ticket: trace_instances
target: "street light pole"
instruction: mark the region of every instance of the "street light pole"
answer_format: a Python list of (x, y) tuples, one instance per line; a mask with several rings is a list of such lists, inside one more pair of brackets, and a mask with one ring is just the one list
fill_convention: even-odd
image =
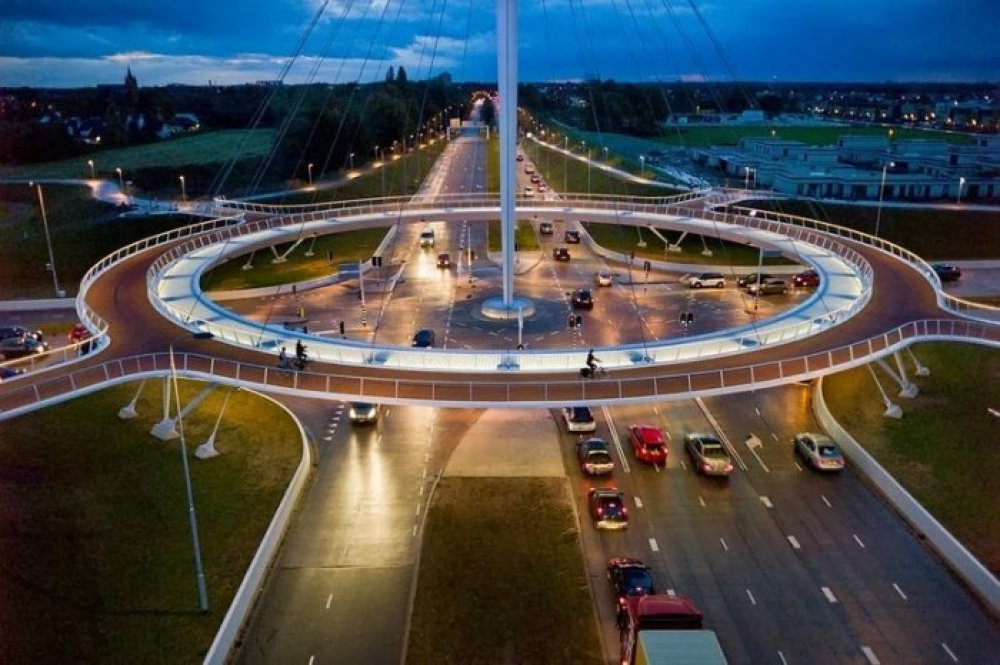
[(645, 158), (644, 154), (639, 156), (641, 168), (640, 173), (640, 177), (644, 177), (644, 166)]
[(568, 190), (568, 134), (564, 136), (564, 182), (563, 193), (565, 194)]
[(49, 257), (49, 264), (52, 275), (55, 292), (56, 297), (62, 297), (62, 292), (59, 286), (53, 250), (47, 221), (47, 217), (41, 184), (36, 184), (32, 182), (28, 186), (34, 185), (37, 189), (38, 196)]
[(307, 168), (309, 185), (312, 186), (313, 184), (313, 177), (312, 172), (314, 164), (312, 163), (308, 163)]
[(588, 195), (592, 194), (591, 193), (591, 154), (592, 148), (588, 148), (587, 153), (588, 178)]
[(745, 167), (745, 185), (744, 189), (749, 191), (749, 181), (750, 167), (746, 166)]
[(91, 158), (87, 162), (89, 166), (90, 169), (91, 179), (96, 179), (94, 162)]
[(960, 205), (962, 193), (963, 188), (966, 180), (965, 177), (959, 177), (959, 184), (957, 196), (956, 201), (956, 205)]
[(116, 167), (116, 171), (119, 178), (120, 192), (125, 195), (122, 170), (120, 167)]
[(179, 178), (182, 194), (182, 201), (186, 202), (186, 188), (185, 179), (184, 175), (180, 175)]
[(352, 151), (349, 155), (349, 161), (350, 167), (349, 165), (350, 170), (354, 170), (353, 160), (355, 155)]
[(894, 162), (890, 162), (883, 166), (880, 185), (875, 230), (874, 234), (876, 238), (879, 236), (881, 212), (884, 193), (887, 169), (895, 166)]

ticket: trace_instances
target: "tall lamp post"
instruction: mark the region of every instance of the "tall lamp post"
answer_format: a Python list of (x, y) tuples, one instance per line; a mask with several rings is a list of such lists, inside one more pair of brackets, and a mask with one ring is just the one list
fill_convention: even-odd
[(349, 155), (349, 165), (350, 171), (354, 169), (353, 159), (354, 160), (355, 153), (351, 152)]
[(87, 163), (90, 169), (91, 179), (96, 179), (94, 162), (92, 159), (88, 159)]
[(609, 159), (609, 148), (606, 146), (604, 146), (603, 149), (605, 157), (605, 163), (608, 163)]
[(754, 177), (754, 186), (756, 183), (756, 168), (746, 166), (745, 169), (745, 189), (748, 190), (750, 189), (750, 174), (753, 173)]
[(29, 186), (36, 186), (39, 201), (49, 258), (49, 265), (52, 275), (55, 293), (56, 297), (63, 297), (63, 294), (59, 286), (56, 267), (49, 229), (47, 222), (47, 217), (41, 184), (37, 184), (33, 182), (29, 182)]
[(568, 138), (569, 140), (568, 134), (564, 136), (564, 180), (563, 193), (565, 194), (568, 190)]
[(182, 195), (182, 201), (186, 202), (186, 189), (185, 176), (180, 174), (179, 179)]
[(122, 169), (120, 167), (116, 167), (115, 172), (116, 170), (119, 180), (120, 190), (124, 197), (125, 194)]
[(888, 162), (882, 169), (878, 203), (875, 230), (874, 234), (876, 238), (879, 237), (880, 223), (881, 214), (886, 178), (888, 168), (895, 168), (895, 162)]
[(963, 188), (966, 181), (966, 177), (959, 177), (959, 184), (957, 196), (956, 201), (956, 205), (960, 205), (962, 193)]
[(644, 169), (645, 155), (641, 155), (639, 156), (640, 164), (640, 177), (644, 177)]
[(313, 184), (313, 177), (312, 173), (314, 164), (309, 162), (307, 166), (308, 178), (310, 188)]
[(588, 148), (587, 151), (588, 180), (588, 195), (592, 194), (591, 193), (591, 156), (592, 148)]

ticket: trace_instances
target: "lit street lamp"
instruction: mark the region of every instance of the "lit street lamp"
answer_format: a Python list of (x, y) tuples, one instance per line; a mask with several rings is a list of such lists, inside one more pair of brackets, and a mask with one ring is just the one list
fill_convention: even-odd
[(115, 172), (116, 170), (119, 180), (120, 190), (124, 196), (124, 188), (123, 175), (121, 167), (116, 167)]
[(186, 201), (186, 188), (185, 179), (184, 175), (180, 175), (179, 178), (181, 188), (182, 196), (182, 201)]
[(49, 269), (51, 270), (56, 297), (62, 297), (64, 295), (59, 286), (53, 250), (47, 221), (47, 217), (41, 184), (36, 184), (30, 181), (28, 186), (35, 186), (37, 190), (46, 241), (49, 257)]
[(609, 159), (609, 148), (606, 146), (604, 146), (603, 149), (605, 156), (605, 162), (607, 163)]
[(966, 177), (959, 177), (959, 184), (957, 196), (956, 201), (956, 205), (960, 205), (962, 193), (963, 188), (966, 181)]
[(312, 172), (314, 164), (312, 163), (308, 163), (307, 168), (309, 185), (312, 186), (313, 184), (313, 179)]
[(880, 223), (882, 204), (884, 193), (886, 177), (888, 168), (895, 168), (895, 162), (890, 162), (882, 167), (881, 182), (879, 190), (879, 195), (875, 230), (874, 234), (876, 238), (879, 236)]
[(94, 162), (91, 158), (87, 162), (89, 166), (90, 169), (91, 179), (96, 179)]
[(640, 162), (640, 176), (644, 178), (644, 168), (645, 156), (640, 154), (639, 158)]
[(349, 166), (350, 170), (354, 170), (353, 158), (354, 160), (355, 152), (354, 154), (353, 152), (349, 154)]
[(754, 173), (754, 178), (756, 181), (756, 169), (751, 167), (746, 166), (745, 169), (745, 191), (750, 189), (749, 181), (751, 172)]

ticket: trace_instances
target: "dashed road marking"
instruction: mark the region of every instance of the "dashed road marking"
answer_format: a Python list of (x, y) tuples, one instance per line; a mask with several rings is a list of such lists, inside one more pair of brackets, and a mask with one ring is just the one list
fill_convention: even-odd
[(799, 549), (801, 548), (800, 544), (794, 536), (788, 535), (786, 537), (793, 549)]
[(333, 593), (329, 594), (326, 602), (325, 609), (329, 610), (331, 607), (333, 595)]
[(855, 534), (853, 534), (853, 538), (862, 549), (864, 549), (865, 545), (859, 537)]
[(698, 498), (699, 503), (702, 507), (706, 507), (707, 504), (706, 503), (703, 497), (699, 495)]
[(649, 543), (650, 547), (653, 552), (659, 552), (659, 548), (657, 542), (654, 538), (650, 538)]
[(669, 588), (667, 589), (666, 590), (666, 595), (671, 596), (676, 596), (676, 592), (673, 588)]
[(729, 550), (728, 546), (724, 539), (720, 538), (719, 540), (724, 550), (728, 552)]
[(832, 592), (828, 587), (824, 586), (820, 588), (822, 592), (828, 601), (832, 604), (838, 602), (836, 598)]
[(862, 651), (870, 665), (880, 665), (880, 662), (874, 652), (870, 647), (862, 645), (861, 648)]
[(776, 653), (778, 653), (779, 660), (781, 661), (782, 665), (788, 665), (785, 657), (783, 653), (780, 650)]
[(941, 645), (944, 650), (953, 662), (959, 662), (959, 660), (955, 653), (952, 651), (946, 643), (942, 642)]
[(767, 496), (759, 496), (760, 500), (765, 507), (768, 508), (773, 508), (773, 504)]
[(821, 498), (828, 508), (832, 508), (832, 505), (825, 495), (821, 495)]
[(634, 501), (637, 508), (642, 508), (643, 504), (641, 498), (637, 496), (634, 496)]
[(893, 583), (892, 585), (895, 590), (903, 600), (908, 600), (907, 596), (906, 595), (902, 590), (897, 583)]
[(747, 587), (746, 592), (752, 605), (756, 606), (756, 601), (754, 596), (749, 588), (748, 589)]

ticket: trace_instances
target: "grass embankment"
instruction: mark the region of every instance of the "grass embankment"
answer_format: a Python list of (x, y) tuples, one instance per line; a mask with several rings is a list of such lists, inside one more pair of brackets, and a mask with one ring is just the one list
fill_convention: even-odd
[[(922, 208), (899, 208), (883, 206), (879, 226), (879, 236), (907, 248), (925, 259), (995, 259), (1000, 246), (1000, 214), (994, 211), (984, 211)], [(807, 217), (841, 225), (874, 235), (878, 214), (878, 205), (846, 205), (794, 200), (764, 200), (741, 203), (741, 207), (750, 207)]]
[(407, 662), (411, 665), (450, 663), (467, 665), (502, 663), (603, 663), (601, 649), (565, 480), (532, 478), (446, 478), (439, 483), (432, 498), (423, 543), (419, 577), (408, 644)]
[[(541, 248), (538, 237), (530, 221), (526, 220), (516, 220), (515, 237), (516, 251), (536, 251)], [(498, 252), (502, 250), (500, 221), (491, 221), (488, 226), (488, 244), (490, 252)]]
[[(291, 252), (284, 263), (271, 263), (274, 255), (269, 249), (257, 250), (252, 258), (246, 254), (233, 257), (202, 276), (201, 288), (206, 291), (218, 291), (256, 288), (288, 284), (318, 278), (332, 274), (340, 263), (352, 263), (369, 260), (387, 232), (386, 227), (357, 230), (317, 237), (314, 247), (311, 239), (307, 239)], [(291, 246), (291, 242), (274, 246), (279, 256), (283, 255)], [(253, 268), (248, 270), (243, 269), (249, 258)], [(314, 255), (310, 257), (304, 255), (312, 247)], [(327, 261), (329, 255), (333, 260)]]
[[(166, 168), (179, 169), (186, 166), (217, 164), (239, 151), (243, 158), (259, 157), (268, 153), (273, 142), (275, 130), (269, 128), (250, 130), (219, 130), (174, 138), (137, 146), (108, 149), (61, 161), (13, 167), (0, 167), (0, 177), (52, 178), (90, 178), (92, 174), (87, 160), (93, 160), (95, 175), (115, 182), (119, 178), (115, 168), (122, 168), (125, 179), (129, 179), (131, 173), (148, 168)], [(179, 185), (175, 176), (173, 181), (179, 187), (176, 195), (180, 196)]]
[[(920, 395), (912, 400), (893, 398), (905, 410), (903, 419), (883, 418), (884, 404), (867, 368), (862, 367), (824, 379), (824, 395), (834, 417), (930, 512), (997, 576), (1000, 572), (1000, 513), (996, 506), (997, 479), (1000, 475), (1000, 449), (997, 445), (997, 418), (988, 411), (1000, 406), (1000, 353), (993, 349), (954, 343), (927, 343), (913, 346), (917, 358), (932, 370), (932, 377), (914, 379), (920, 387)], [(881, 373), (880, 379), (890, 394), (894, 393), (892, 380)]]
[[(162, 415), (160, 381), (148, 382), (137, 404), (139, 419), (120, 421), (116, 412), (133, 398), (139, 384), (120, 386), (0, 424), (0, 476), (2, 480), (0, 577), (0, 662), (201, 663), (301, 455), (301, 438), (292, 421), (274, 404), (245, 392), (232, 392), (215, 442), (222, 455), (206, 462), (193, 458), (194, 448), (207, 440), (228, 390), (218, 389), (184, 420), (210, 609), (203, 615), (198, 606), (186, 497), (178, 442), (162, 443), (148, 433)], [(205, 384), (181, 383), (183, 403), (187, 403)]]
[[(71, 296), (75, 294), (83, 274), (101, 258), (122, 247), (143, 238), (169, 229), (194, 223), (196, 219), (182, 215), (121, 218), (118, 207), (91, 199), (88, 187), (47, 185), (43, 189), (46, 213), (59, 285)], [(55, 297), (51, 272), (47, 268), (49, 257), (41, 213), (35, 189), (25, 186), (0, 186), (0, 247), (4, 248), (0, 269), (0, 299)]]

